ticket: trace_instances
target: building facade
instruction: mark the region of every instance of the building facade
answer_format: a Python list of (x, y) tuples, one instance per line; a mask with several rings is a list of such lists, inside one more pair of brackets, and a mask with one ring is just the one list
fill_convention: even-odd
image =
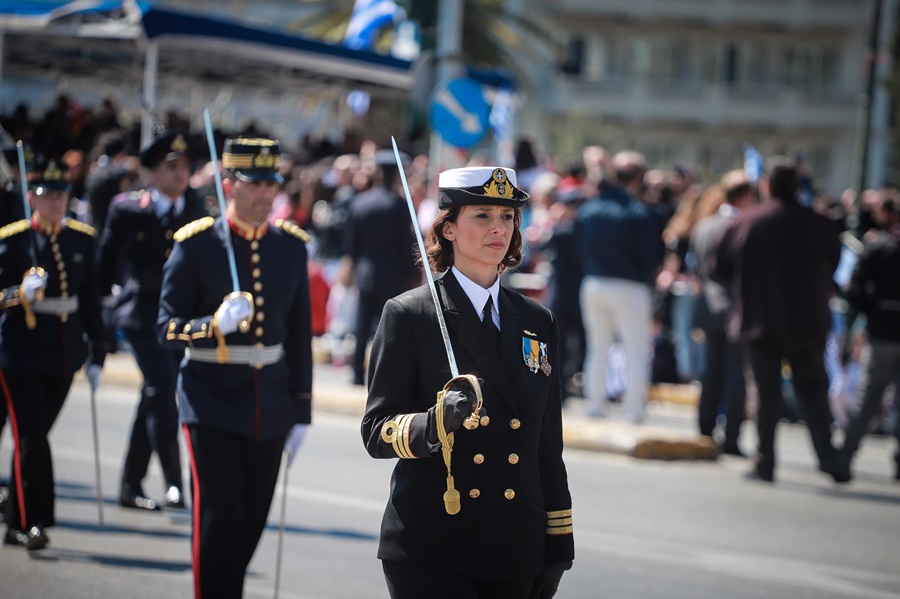
[[(802, 156), (810, 168), (816, 186), (835, 194), (852, 185), (860, 92), (864, 90), (873, 0), (519, 0), (512, 4), (556, 32), (566, 47), (562, 61), (531, 70), (537, 84), (531, 100), (524, 103), (520, 121), (552, 145), (573, 146), (558, 137), (581, 135), (585, 142), (605, 144), (614, 150), (630, 147), (643, 152), (653, 167), (670, 167), (680, 163), (693, 164), (701, 174), (712, 177), (741, 164), (743, 144), (751, 143), (765, 155), (780, 153)], [(896, 18), (895, 2), (888, 0), (885, 18)]]

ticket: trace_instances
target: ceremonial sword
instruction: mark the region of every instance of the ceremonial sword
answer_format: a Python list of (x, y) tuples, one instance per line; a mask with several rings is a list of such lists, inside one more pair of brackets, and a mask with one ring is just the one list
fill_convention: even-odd
[[(209, 109), (205, 108), (203, 113), (207, 140), (210, 154), (210, 159), (214, 167), (214, 177), (218, 202), (224, 235), (225, 244), (233, 290), (226, 298), (237, 297), (244, 297), (250, 306), (251, 314), (246, 320), (242, 320), (239, 325), (241, 332), (248, 332), (252, 316), (253, 306), (252, 296), (247, 292), (241, 292), (231, 235), (226, 214), (226, 206), (217, 151), (210, 116)], [(217, 339), (217, 346), (216, 350), (219, 363), (225, 363), (228, 359), (228, 348), (220, 331), (215, 327), (215, 332)]]
[[(28, 245), (29, 255), (33, 266), (26, 275), (34, 274), (46, 280), (46, 272), (38, 266), (35, 234), (31, 230), (32, 213), (28, 198), (28, 192), (27, 171), (25, 162), (23, 141), (19, 140), (16, 145), (17, 151), (25, 218), (28, 222), (30, 241)], [(25, 315), (26, 327), (33, 330), (36, 326), (36, 318), (23, 289), (20, 293), (20, 299)], [(35, 300), (40, 301), (43, 297), (43, 290), (38, 290), (35, 295)]]
[[(451, 468), (451, 456), (454, 439), (454, 434), (445, 430), (443, 421), (444, 409), (444, 396), (457, 381), (466, 381), (476, 394), (476, 403), (472, 412), (464, 421), (465, 428), (471, 430), (479, 426), (479, 413), (483, 404), (483, 399), (480, 384), (474, 375), (464, 375), (460, 376), (445, 320), (428, 260), (415, 209), (409, 189), (399, 150), (393, 135), (391, 138), (393, 149), (419, 249), (420, 255), (432, 297), (451, 372), (451, 380), (447, 382), (442, 390), (438, 392), (435, 413), (436, 427), (447, 472), (447, 490), (444, 494), (445, 508), (448, 514), (454, 515), (460, 511), (460, 494), (455, 488)], [(397, 435), (395, 425), (393, 431), (387, 435)], [(386, 435), (386, 429), (383, 429), (382, 437)], [(386, 428), (392, 423), (386, 423)]]

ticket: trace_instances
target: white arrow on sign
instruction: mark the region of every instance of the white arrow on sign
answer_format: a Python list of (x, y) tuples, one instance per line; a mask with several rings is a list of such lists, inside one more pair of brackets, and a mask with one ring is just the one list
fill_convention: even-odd
[(464, 107), (460, 105), (456, 97), (451, 94), (447, 88), (443, 88), (437, 95), (437, 101), (455, 117), (459, 120), (463, 132), (471, 134), (477, 134), (482, 132), (483, 128), (477, 115), (467, 112)]

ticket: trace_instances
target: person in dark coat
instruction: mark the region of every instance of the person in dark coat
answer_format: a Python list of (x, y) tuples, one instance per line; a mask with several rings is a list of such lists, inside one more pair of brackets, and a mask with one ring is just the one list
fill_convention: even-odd
[(96, 388), (106, 353), (94, 263), (94, 231), (90, 226), (65, 217), (70, 188), (60, 165), (51, 160), (39, 168), (28, 195), (34, 209), (31, 221), (19, 220), (0, 229), (0, 396), (8, 409), (14, 444), (9, 497), (5, 514), (6, 530), (4, 544), (25, 546), (29, 550), (42, 549), (50, 541), (44, 529), (55, 525), (55, 498), (52, 454), (48, 436), (62, 408), (76, 372), (87, 362), (86, 373), (91, 384)]
[(836, 482), (847, 482), (850, 476), (831, 440), (831, 417), (828, 402), (828, 379), (824, 364), (825, 342), (832, 323), (829, 300), (836, 289), (832, 278), (839, 261), (840, 245), (837, 227), (824, 216), (798, 203), (799, 181), (797, 168), (785, 158), (773, 157), (767, 162), (765, 175), (760, 182), (760, 192), (766, 201), (741, 215), (724, 233), (716, 253), (711, 275), (729, 288), (732, 305), (727, 324), (729, 337), (744, 344), (746, 371), (758, 394), (758, 448), (749, 477), (772, 483), (776, 466), (775, 435), (782, 408), (782, 362), (790, 364), (794, 390), (802, 407), (821, 470), (831, 475)]
[(754, 204), (756, 197), (756, 187), (749, 182), (741, 169), (723, 175), (721, 189), (724, 199), (716, 213), (697, 222), (690, 236), (689, 249), (695, 259), (695, 274), (701, 285), (701, 296), (695, 316), (695, 326), (703, 330), (705, 337), (705, 366), (698, 409), (698, 425), (701, 436), (713, 437), (720, 408), (724, 407), (725, 423), (721, 448), (724, 454), (743, 456), (739, 443), (740, 430), (745, 418), (746, 392), (740, 345), (729, 340), (726, 333), (726, 321), (730, 306), (730, 295), (728, 289), (710, 277), (709, 265), (721, 236), (739, 214)]
[[(873, 419), (883, 411), (882, 403), (885, 390), (892, 381), (896, 383), (900, 374), (900, 199), (885, 199), (882, 210), (886, 218), (885, 229), (865, 238), (863, 250), (855, 267), (846, 293), (847, 299), (854, 308), (866, 314), (867, 347), (863, 351), (857, 408), (846, 427), (842, 454), (845, 461), (850, 464)], [(897, 440), (897, 448), (894, 455), (895, 467), (895, 480), (900, 480), (900, 418), (897, 418), (893, 433)], [(895, 407), (900, 398), (900, 388), (894, 388)]]
[(375, 331), (385, 303), (389, 299), (413, 287), (420, 281), (412, 259), (415, 240), (405, 202), (394, 190), (399, 181), (396, 163), (392, 152), (383, 150), (376, 153), (377, 172), (373, 187), (357, 195), (350, 204), (344, 237), (346, 260), (352, 265), (354, 280), (359, 292), (358, 308), (356, 322), (356, 346), (353, 365), (354, 385), (365, 385), (365, 357), (368, 343)]
[[(564, 571), (571, 567), (574, 556), (571, 500), (563, 458), (558, 326), (554, 314), (540, 304), (500, 286), (498, 273), (521, 262), (520, 209), (529, 196), (516, 188), (515, 171), (489, 166), (447, 170), (439, 175), (439, 212), (426, 241), (427, 267), (444, 274), (436, 283), (436, 292), (459, 372), (479, 378), (480, 385), (452, 377), (433, 296), (428, 284), (389, 300), (374, 340), (369, 368), (368, 398), (361, 429), (363, 442), (372, 458), (400, 458), (392, 474), (390, 495), (382, 521), (378, 552), (392, 599), (477, 597), (495, 599), (549, 598), (554, 595)], [(477, 386), (483, 394), (483, 406), (479, 406)], [(451, 458), (453, 479), (448, 478)]]
[(173, 249), (175, 232), (181, 227), (207, 214), (202, 201), (188, 185), (191, 169), (190, 150), (187, 133), (171, 129), (160, 135), (140, 153), (141, 164), (152, 173), (152, 186), (146, 190), (121, 194), (113, 202), (100, 240), (97, 259), (101, 294), (109, 295), (115, 283), (121, 279), (121, 291), (114, 297), (113, 324), (124, 332), (143, 376), (143, 384), (130, 436), (120, 485), (119, 504), (124, 507), (147, 510), (159, 510), (158, 502), (146, 496), (142, 485), (153, 453), (158, 455), (166, 484), (165, 499), (167, 507), (178, 508), (185, 507), (178, 438), (178, 418), (175, 392), (179, 352), (161, 346), (155, 333), (163, 266)]
[[(300, 447), (311, 419), (312, 349), (307, 234), (295, 224), (281, 219), (269, 225), (268, 218), (282, 179), (278, 169), (280, 159), (279, 142), (267, 139), (235, 138), (226, 140), (221, 162), (227, 173), (222, 187), (230, 202), (224, 216), (206, 217), (180, 228), (172, 255), (165, 265), (157, 332), (166, 347), (183, 351), (178, 387), (180, 416), (191, 460), (193, 513), (192, 559), (195, 597), (241, 598), (245, 574), (265, 526), (284, 450), (289, 464)], [(230, 239), (240, 291), (235, 292), (228, 262), (226, 234)]]

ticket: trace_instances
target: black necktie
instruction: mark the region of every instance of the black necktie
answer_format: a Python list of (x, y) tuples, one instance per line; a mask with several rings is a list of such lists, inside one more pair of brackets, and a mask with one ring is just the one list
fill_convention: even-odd
[(492, 344), (495, 351), (499, 349), (500, 332), (493, 322), (492, 313), (492, 308), (493, 304), (491, 295), (489, 295), (484, 307), (482, 325), (488, 337)]

